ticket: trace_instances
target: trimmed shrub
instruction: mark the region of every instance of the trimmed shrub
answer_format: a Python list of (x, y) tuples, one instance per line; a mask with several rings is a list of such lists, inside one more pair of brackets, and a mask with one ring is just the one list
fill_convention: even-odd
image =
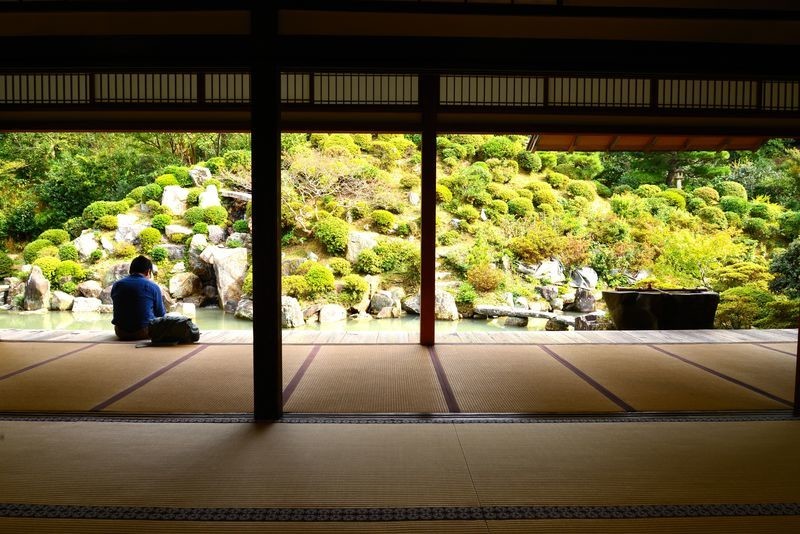
[(4, 251), (0, 250), (0, 278), (9, 277), (13, 275), (14, 269), (14, 263), (12, 258)]
[(224, 158), (218, 156), (210, 158), (205, 162), (207, 167), (212, 174), (212, 175), (216, 175), (226, 169), (226, 166)]
[(418, 279), (419, 275), (420, 254), (419, 245), (403, 240), (388, 240), (379, 243), (374, 249), (375, 253), (379, 258), (382, 271), (387, 272), (406, 273), (412, 281)]
[(78, 251), (76, 247), (70, 243), (68, 243), (59, 247), (58, 252), (58, 256), (60, 260), (64, 261), (68, 260), (77, 261), (79, 257)]
[(169, 256), (167, 249), (163, 247), (159, 246), (154, 246), (150, 251), (150, 257), (153, 262), (158, 263), (165, 261)]
[(525, 150), (522, 151), (517, 154), (517, 161), (520, 168), (528, 172), (538, 172), (542, 167), (542, 160), (538, 154)]
[(200, 234), (207, 235), (208, 233), (208, 227), (207, 223), (203, 222), (198, 222), (193, 225), (192, 230), (194, 234)]
[(98, 249), (96, 249), (90, 253), (89, 257), (89, 261), (92, 263), (96, 263), (102, 259), (103, 258), (103, 254), (102, 250)]
[(199, 195), (204, 192), (204, 188), (195, 187), (188, 189), (186, 202), (188, 206), (197, 206), (199, 199)]
[(421, 177), (411, 174), (404, 174), (400, 179), (400, 186), (404, 189), (409, 190), (414, 189), (420, 187), (421, 183)]
[(43, 232), (39, 235), (38, 239), (44, 239), (50, 241), (54, 245), (58, 246), (63, 244), (70, 240), (70, 236), (68, 232), (62, 229), (48, 229)]
[(633, 189), (630, 185), (624, 184), (613, 187), (612, 190), (613, 194), (617, 195), (621, 195), (625, 193), (633, 193)]
[(37, 257), (39, 251), (46, 247), (54, 246), (52, 242), (46, 239), (38, 239), (31, 242), (23, 248), (23, 259), (26, 264), (32, 263)]
[(724, 181), (717, 184), (715, 188), (719, 193), (721, 197), (732, 196), (747, 200), (747, 193), (745, 188), (742, 184), (732, 181)]
[(242, 291), (243, 295), (247, 296), (252, 297), (253, 291), (253, 282), (252, 265), (248, 270), (243, 281), (242, 287)]
[(358, 201), (352, 206), (351, 206), (349, 211), (352, 218), (352, 220), (360, 220), (368, 214), (370, 210), (368, 203), (362, 201)]
[(191, 207), (184, 212), (183, 217), (187, 223), (193, 225), (199, 222), (204, 222), (204, 218), (205, 210), (199, 207)]
[(470, 305), (474, 303), (478, 296), (478, 294), (475, 289), (470, 283), (465, 282), (461, 283), (454, 297), (457, 304), (461, 304)]
[(686, 207), (688, 211), (695, 214), (702, 208), (707, 207), (707, 203), (704, 199), (697, 197), (690, 197), (686, 202)]
[(395, 224), (395, 215), (386, 210), (379, 209), (372, 212), (370, 217), (373, 223), (381, 233), (385, 233), (391, 231)]
[(175, 185), (179, 185), (177, 178), (172, 174), (164, 174), (157, 177), (154, 182), (163, 188), (169, 186)]
[(539, 156), (542, 163), (542, 168), (547, 169), (553, 169), (557, 164), (558, 156), (557, 158), (557, 153), (545, 151), (546, 152), (536, 152)]
[(665, 199), (670, 206), (684, 210), (686, 209), (686, 198), (682, 195), (676, 191), (671, 190), (667, 190), (660, 192), (656, 197)]
[(745, 329), (751, 328), (756, 321), (766, 316), (768, 312), (768, 306), (775, 298), (772, 294), (757, 285), (746, 285), (724, 291), (720, 296), (720, 301), (715, 318), (715, 327), (720, 328)]
[(135, 203), (139, 203), (143, 202), (144, 198), (145, 186), (139, 186), (131, 190), (126, 197), (132, 199)]
[(63, 226), (64, 230), (68, 232), (71, 238), (77, 238), (82, 232), (84, 228), (84, 222), (82, 217), (72, 217), (65, 222)]
[[(175, 184), (168, 183), (167, 185), (179, 185), (183, 187), (191, 186), (193, 185), (193, 181), (189, 173), (189, 168), (175, 165), (168, 165), (162, 169), (162, 175), (172, 175), (175, 179)], [(155, 182), (158, 183), (158, 177)]]
[[(225, 244), (226, 248), (239, 248), (244, 246), (242, 240), (235, 238), (228, 238)], [(180, 240), (183, 241), (183, 239)]]
[(534, 207), (530, 199), (520, 197), (513, 199), (508, 202), (508, 207), (509, 213), (517, 217), (526, 217), (534, 213)]
[(612, 196), (612, 192), (610, 188), (601, 182), (595, 180), (592, 182), (594, 185), (598, 195), (603, 198), (609, 198)]
[(328, 266), (335, 275), (341, 277), (350, 274), (352, 270), (352, 266), (349, 261), (343, 258), (331, 258), (328, 263)]
[(518, 189), (514, 191), (517, 193), (518, 197), (524, 198), (530, 200), (532, 200), (533, 196), (533, 192), (527, 189)]
[(309, 296), (314, 297), (326, 293), (333, 290), (335, 279), (333, 274), (330, 269), (320, 264), (315, 264), (305, 273), (305, 279), (309, 288)]
[(548, 183), (539, 181), (534, 181), (526, 185), (526, 189), (530, 190), (532, 194), (531, 201), (536, 206), (543, 204), (548, 204), (555, 205), (558, 201), (554, 191)]
[[(187, 240), (192, 234), (174, 233), (174, 234), (170, 235), (168, 239), (171, 243), (178, 244), (185, 244)], [(237, 246), (241, 246), (241, 242), (237, 240), (231, 240), (225, 244), (230, 248), (236, 248)], [(234, 246), (230, 246), (232, 241), (237, 241), (238, 245)]]
[(749, 214), (751, 217), (755, 217), (763, 219), (769, 221), (773, 219), (772, 212), (770, 209), (768, 204), (760, 202), (752, 202), (750, 205)]
[(787, 248), (784, 252), (776, 255), (770, 266), (770, 270), (775, 276), (774, 280), (770, 283), (770, 287), (773, 291), (785, 293), (793, 298), (800, 297), (800, 239), (795, 239)]
[(310, 290), (309, 284), (303, 276), (298, 275), (282, 276), (282, 294), (297, 298), (301, 298), (309, 294)]
[(492, 175), (492, 179), (496, 182), (503, 183), (507, 183), (519, 173), (519, 166), (517, 162), (513, 160), (505, 160), (492, 159), (485, 161)]
[(172, 222), (172, 216), (165, 214), (158, 214), (153, 217), (151, 223), (152, 227), (157, 229), (163, 232), (166, 226)]
[(142, 230), (139, 234), (139, 238), (141, 250), (145, 253), (149, 253), (154, 246), (161, 242), (162, 238), (161, 232), (157, 228), (149, 227)]
[(496, 183), (491, 183), (487, 185), (486, 192), (493, 198), (502, 200), (507, 201), (511, 199), (519, 196), (514, 189), (508, 186), (502, 184)]
[(163, 188), (159, 185), (155, 183), (151, 183), (143, 186), (142, 195), (142, 200), (146, 202), (148, 200), (153, 200), (160, 201), (162, 197), (163, 193)]
[(356, 271), (366, 274), (380, 274), (382, 271), (381, 263), (380, 259), (373, 249), (364, 249), (358, 255), (355, 264)]
[(57, 269), (61, 262), (57, 257), (46, 256), (36, 259), (33, 263), (34, 266), (38, 266), (41, 270), (44, 277), (48, 279), (51, 283), (55, 281), (55, 274)]
[(116, 215), (104, 215), (96, 220), (94, 224), (95, 228), (103, 230), (113, 230), (117, 229), (118, 225), (118, 220)]
[[(231, 150), (222, 155), (227, 169), (235, 173), (245, 171), (250, 171), (251, 167), (251, 152), (248, 150)], [(335, 134), (330, 137), (333, 137), (338, 134)]]
[(714, 189), (711, 187), (705, 186), (697, 188), (692, 191), (693, 196), (701, 199), (707, 204), (713, 204), (719, 202), (720, 198), (720, 194)]
[(565, 189), (570, 181), (570, 179), (567, 175), (557, 172), (553, 171), (549, 171), (545, 173), (544, 180), (554, 188), (561, 190)]
[(449, 246), (454, 244), (458, 242), (460, 238), (459, 232), (453, 230), (449, 230), (438, 235), (438, 240), (439, 244), (443, 246)]
[(529, 263), (537, 263), (549, 258), (555, 254), (558, 250), (558, 245), (559, 237), (552, 228), (546, 225), (542, 225), (533, 229), (523, 236), (512, 239), (509, 243), (509, 249), (520, 259)]
[(220, 206), (211, 206), (204, 209), (203, 219), (206, 223), (216, 225), (224, 226), (227, 220), (228, 216), (228, 212), (224, 207)]
[(749, 213), (750, 206), (746, 200), (737, 196), (724, 196), (719, 200), (720, 208), (727, 213), (728, 211), (737, 213), (743, 216)]
[(347, 274), (342, 280), (342, 288), (339, 297), (341, 302), (348, 306), (352, 306), (361, 302), (368, 293), (370, 288), (369, 283), (361, 276), (354, 274)]
[(243, 233), (249, 233), (250, 231), (247, 221), (243, 219), (240, 219), (233, 222), (233, 228), (234, 232)]
[(480, 216), (480, 212), (474, 207), (470, 205), (461, 205), (456, 209), (454, 214), (457, 218), (462, 219), (468, 222), (473, 222), (477, 220)]
[(766, 220), (755, 217), (745, 217), (742, 226), (744, 231), (749, 235), (755, 239), (762, 241), (768, 240), (772, 238), (774, 233), (775, 227), (769, 224)]
[(800, 299), (791, 300), (783, 296), (778, 296), (775, 300), (768, 304), (768, 313), (763, 317), (754, 322), (754, 326), (761, 328), (769, 328), (792, 329), (797, 326), (797, 319), (800, 314)]
[(509, 213), (509, 209), (508, 205), (505, 201), (501, 200), (493, 200), (490, 206), (491, 210), (499, 214), (504, 215)]
[(707, 206), (697, 210), (697, 216), (704, 222), (718, 229), (726, 229), (729, 223), (725, 213), (720, 208), (712, 206)]
[(643, 184), (639, 186), (634, 190), (635, 194), (643, 198), (649, 198), (654, 197), (658, 195), (662, 192), (661, 188), (655, 185), (649, 184)]
[(781, 216), (780, 223), (780, 231), (784, 238), (791, 241), (800, 236), (800, 211), (788, 211)]
[(504, 159), (514, 159), (522, 148), (519, 144), (505, 136), (491, 136), (478, 150), (479, 159), (485, 160), (493, 158)]
[[(343, 254), (346, 250), (349, 236), (350, 226), (346, 221), (335, 217), (328, 217), (318, 222), (314, 227), (314, 234), (325, 247), (330, 254), (339, 255)], [(393, 214), (388, 214), (393, 218)]]
[(88, 205), (83, 211), (82, 216), (87, 225), (92, 225), (98, 218), (108, 215), (115, 215), (126, 212), (128, 208), (128, 204), (123, 201), (97, 201)]
[(52, 245), (43, 248), (39, 250), (36, 257), (38, 258), (43, 257), (58, 257), (58, 248)]
[(503, 281), (505, 277), (501, 270), (490, 264), (485, 263), (471, 267), (467, 272), (467, 280), (476, 290), (482, 292), (493, 291), (498, 288)]
[(85, 269), (77, 262), (73, 260), (66, 260), (59, 263), (55, 271), (55, 280), (58, 281), (62, 278), (69, 278), (73, 281), (82, 281), (86, 276)]
[(728, 227), (741, 228), (743, 223), (741, 215), (737, 213), (729, 211), (724, 212), (726, 218), (728, 222)]

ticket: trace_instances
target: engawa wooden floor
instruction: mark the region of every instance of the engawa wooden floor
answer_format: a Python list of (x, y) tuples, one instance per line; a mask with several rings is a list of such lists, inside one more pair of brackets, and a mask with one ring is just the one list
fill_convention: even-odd
[[(796, 357), (796, 333), (792, 331), (709, 331), (689, 333), (661, 332), (568, 332), (524, 343), (516, 340), (461, 344), (441, 343), (430, 349), (414, 344), (286, 344), (283, 353), (284, 409), (290, 413), (387, 413), (391, 414), (494, 413), (524, 414), (787, 410), (792, 407)], [(0, 331), (0, 412), (229, 413), (252, 412), (252, 344), (232, 342), (219, 333), (206, 334), (197, 345), (154, 348), (110, 341), (108, 333), (79, 333)], [(565, 334), (581, 334), (581, 342)]]

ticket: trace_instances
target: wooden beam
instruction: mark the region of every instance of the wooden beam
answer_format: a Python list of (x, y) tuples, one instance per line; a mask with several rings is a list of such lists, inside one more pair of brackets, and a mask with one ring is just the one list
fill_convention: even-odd
[(657, 136), (652, 136), (648, 142), (647, 142), (643, 148), (643, 152), (650, 152), (655, 143)]
[(608, 152), (613, 150), (619, 142), (620, 136), (614, 136), (611, 142), (607, 147), (605, 151)]
[(574, 149), (576, 144), (577, 144), (579, 136), (577, 135), (575, 135), (570, 143), (567, 150), (568, 152), (572, 152)]
[(540, 138), (540, 134), (531, 134), (530, 138), (526, 147), (526, 151), (532, 152), (536, 150), (536, 146)]
[(730, 145), (731, 139), (729, 138), (724, 138), (715, 149), (715, 151), (720, 151), (724, 150)]
[(420, 310), (420, 344), (431, 347), (435, 342), (435, 289), (436, 207), (436, 137), (437, 130), (436, 116), (439, 94), (439, 78), (435, 75), (423, 75), (420, 80), (420, 94), (422, 101), (422, 129), (421, 202), (421, 259)]
[(796, 354), (797, 358), (796, 359), (795, 388), (794, 402), (794, 406), (793, 413), (795, 417), (800, 417), (800, 318), (798, 318), (798, 340)]

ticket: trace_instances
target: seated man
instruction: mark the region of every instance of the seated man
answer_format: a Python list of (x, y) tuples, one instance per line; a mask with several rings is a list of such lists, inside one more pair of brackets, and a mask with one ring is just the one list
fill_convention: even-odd
[(146, 339), (149, 337), (148, 328), (150, 321), (156, 317), (163, 317), (165, 313), (160, 287), (152, 281), (153, 265), (150, 259), (144, 256), (138, 256), (132, 260), (129, 269), (129, 276), (115, 282), (112, 287), (111, 296), (113, 303), (113, 318), (112, 323), (115, 327), (115, 333), (120, 340), (127, 341)]

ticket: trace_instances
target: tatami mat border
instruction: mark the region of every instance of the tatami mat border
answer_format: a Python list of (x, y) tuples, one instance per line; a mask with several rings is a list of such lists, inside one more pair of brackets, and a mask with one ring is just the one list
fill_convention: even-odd
[[(557, 416), (550, 414), (500, 414), (496, 415), (470, 414), (413, 415), (409, 414), (383, 415), (338, 414), (334, 415), (316, 414), (289, 414), (280, 419), (266, 423), (301, 424), (524, 424), (651, 423), (680, 423), (693, 422), (704, 423), (800, 421), (789, 410), (777, 410), (766, 412), (645, 413), (597, 415), (573, 414)], [(116, 414), (103, 415), (87, 414), (57, 414), (1, 413), (0, 422), (77, 422), (110, 423), (231, 424), (254, 423), (252, 414), (205, 415), (201, 414), (173, 415), (150, 415)]]
[(28, 504), (0, 504), (0, 517), (56, 519), (206, 521), (243, 521), (252, 522), (275, 521), (323, 521), (327, 522), (358, 521), (478, 520), (561, 519), (632, 519), (655, 518), (771, 516), (800, 516), (800, 503), (750, 504), (643, 505), (618, 506), (520, 506), (498, 507), (426, 507), (404, 508), (183, 508), (54, 505)]

